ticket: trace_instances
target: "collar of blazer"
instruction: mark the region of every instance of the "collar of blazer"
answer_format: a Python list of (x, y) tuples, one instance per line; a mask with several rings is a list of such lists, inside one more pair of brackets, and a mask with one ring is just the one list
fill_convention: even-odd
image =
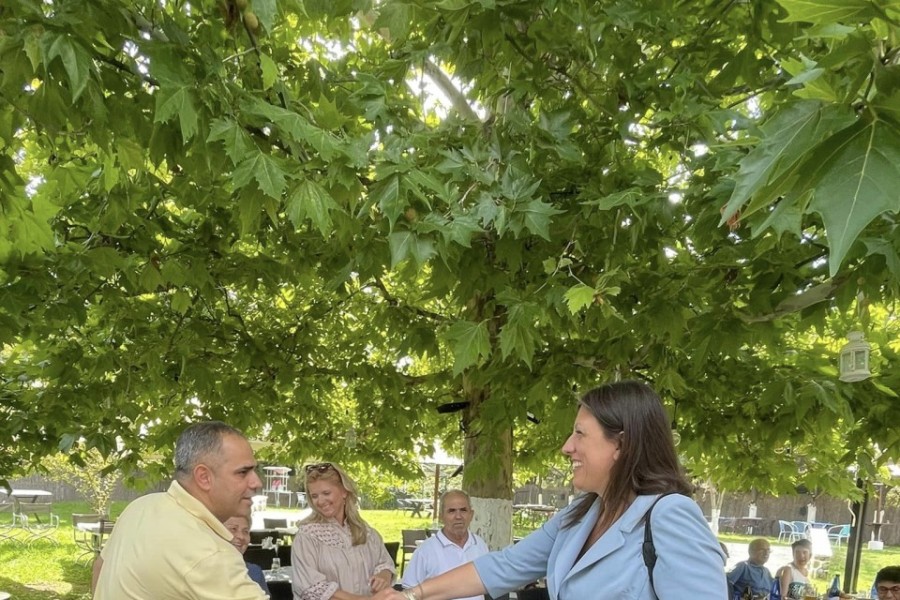
[[(591, 508), (582, 521), (571, 529), (562, 531), (568, 538), (556, 564), (560, 581), (571, 577), (617, 550), (624, 545), (626, 535), (643, 526), (643, 517), (658, 495), (654, 494), (638, 496), (619, 519), (605, 532), (579, 560), (578, 555), (596, 522), (599, 511), (599, 499)], [(665, 504), (665, 499), (660, 504)]]

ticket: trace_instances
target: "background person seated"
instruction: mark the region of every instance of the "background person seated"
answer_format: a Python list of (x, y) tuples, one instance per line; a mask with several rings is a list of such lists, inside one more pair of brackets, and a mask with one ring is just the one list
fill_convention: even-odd
[(773, 578), (768, 568), (764, 566), (770, 556), (770, 544), (766, 539), (758, 538), (751, 541), (748, 547), (749, 559), (738, 563), (727, 575), (732, 597), (739, 592), (741, 599), (746, 597), (753, 598), (760, 597), (767, 598), (773, 583)]
[[(231, 542), (234, 547), (243, 555), (249, 546), (250, 542), (250, 520), (249, 516), (236, 516), (228, 519), (224, 524), (229, 531), (234, 536)], [(259, 565), (245, 561), (250, 578), (258, 584), (267, 595), (272, 596), (266, 582), (262, 569)]]
[(900, 598), (900, 566), (890, 566), (880, 569), (876, 575), (874, 585), (875, 591), (879, 600), (883, 600)]
[(793, 558), (792, 562), (782, 567), (778, 572), (776, 576), (780, 577), (780, 584), (783, 597), (787, 600), (801, 600), (805, 587), (810, 584), (808, 567), (812, 557), (812, 545), (810, 540), (804, 538), (796, 541), (791, 545)]
[[(415, 551), (403, 575), (402, 582), (404, 588), (413, 588), (423, 581), (436, 576), (488, 553), (489, 549), (483, 539), (469, 530), (474, 514), (468, 494), (460, 490), (449, 490), (442, 495), (440, 502), (440, 518), (442, 525), (441, 531), (427, 539)], [(483, 595), (462, 598), (461, 600), (483, 600)]]

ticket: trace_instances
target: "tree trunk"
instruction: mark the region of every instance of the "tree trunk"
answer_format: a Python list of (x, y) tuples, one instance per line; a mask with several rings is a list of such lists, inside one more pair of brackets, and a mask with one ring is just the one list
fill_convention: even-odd
[(721, 508), (723, 504), (725, 495), (724, 491), (719, 491), (711, 482), (707, 482), (710, 496), (711, 507), (710, 524), (711, 529), (714, 535), (718, 535), (719, 531), (719, 517), (721, 513)]
[(463, 381), (465, 397), (469, 404), (463, 415), (463, 423), (465, 431), (463, 487), (470, 495), (475, 513), (472, 529), (482, 537), (492, 550), (508, 546), (512, 540), (512, 429), (510, 423), (480, 418), (483, 405), (490, 397), (490, 387), (471, 385), (470, 377), (463, 375)]

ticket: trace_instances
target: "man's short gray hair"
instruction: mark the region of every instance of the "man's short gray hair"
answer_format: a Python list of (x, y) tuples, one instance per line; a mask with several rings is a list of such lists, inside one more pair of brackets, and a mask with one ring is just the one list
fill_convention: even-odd
[(471, 501), (470, 497), (467, 493), (462, 490), (458, 489), (449, 489), (444, 492), (441, 496), (439, 502), (439, 514), (443, 514), (444, 510), (445, 500), (450, 496), (456, 496), (456, 495), (464, 497), (469, 508), (471, 508)]
[(194, 468), (207, 457), (221, 451), (223, 437), (229, 434), (244, 437), (242, 432), (220, 421), (210, 421), (191, 425), (182, 432), (176, 441), (175, 452), (175, 462), (176, 478), (190, 475)]

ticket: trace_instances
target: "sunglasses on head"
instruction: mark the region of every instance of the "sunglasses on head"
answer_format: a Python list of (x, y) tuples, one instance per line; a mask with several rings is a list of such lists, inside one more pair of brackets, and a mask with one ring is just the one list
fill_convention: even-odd
[(315, 471), (319, 473), (324, 473), (330, 469), (334, 469), (332, 463), (328, 462), (309, 464), (305, 466), (305, 473), (309, 474)]

